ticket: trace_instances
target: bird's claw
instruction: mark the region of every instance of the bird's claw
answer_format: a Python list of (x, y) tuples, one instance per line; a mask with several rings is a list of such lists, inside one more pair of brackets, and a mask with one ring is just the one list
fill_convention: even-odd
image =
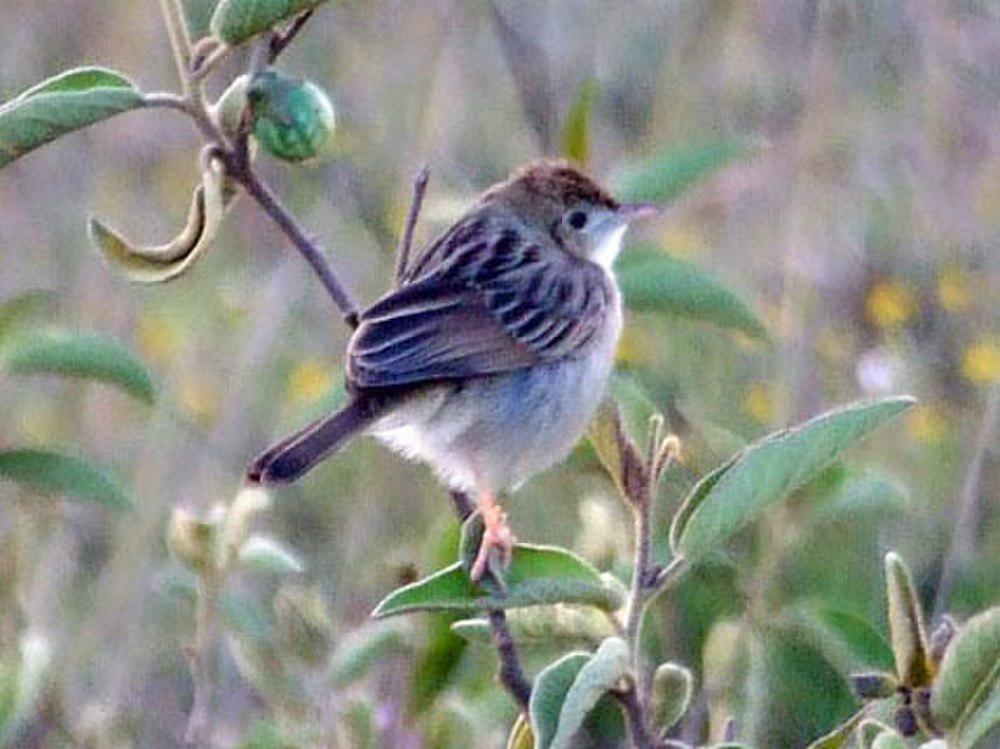
[[(497, 577), (496, 572), (504, 570), (510, 565), (516, 539), (507, 522), (507, 516), (497, 505), (484, 508), (484, 517), (485, 527), (478, 552), (470, 570), (470, 578), (475, 582), (480, 582), (488, 568)], [(495, 562), (499, 563), (500, 570), (497, 570)]]

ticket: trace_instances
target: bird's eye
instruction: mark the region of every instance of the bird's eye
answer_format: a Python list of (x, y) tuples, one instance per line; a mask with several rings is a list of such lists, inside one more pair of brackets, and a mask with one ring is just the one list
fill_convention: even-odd
[(583, 229), (587, 222), (587, 217), (586, 213), (580, 210), (574, 210), (568, 214), (567, 219), (566, 219), (569, 226), (576, 230)]

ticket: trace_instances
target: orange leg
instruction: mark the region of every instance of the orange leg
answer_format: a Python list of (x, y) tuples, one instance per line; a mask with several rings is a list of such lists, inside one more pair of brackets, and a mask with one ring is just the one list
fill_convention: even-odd
[(470, 571), (471, 580), (478, 582), (483, 576), (487, 568), (490, 551), (497, 548), (500, 552), (502, 560), (505, 567), (510, 561), (516, 540), (511, 530), (507, 524), (507, 515), (497, 503), (491, 491), (487, 490), (480, 490), (478, 498), (478, 505), (483, 517), (485, 528), (480, 547), (478, 553)]

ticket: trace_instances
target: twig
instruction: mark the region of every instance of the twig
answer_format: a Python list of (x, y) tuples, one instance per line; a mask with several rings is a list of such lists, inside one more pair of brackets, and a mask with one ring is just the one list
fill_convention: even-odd
[(1000, 415), (1000, 386), (994, 386), (989, 394), (969, 463), (955, 516), (951, 541), (943, 565), (933, 609), (933, 620), (937, 620), (945, 611), (955, 579), (973, 552), (975, 539), (980, 491), (980, 484), (985, 454)]
[(631, 684), (629, 688), (613, 693), (623, 707), (626, 713), (628, 726), (632, 743), (636, 749), (653, 749), (658, 745), (648, 727), (645, 717), (645, 711), (638, 697), (638, 688), (637, 684)]
[(273, 34), (268, 44), (268, 48), (267, 61), (269, 65), (274, 63), (278, 57), (294, 39), (314, 13), (316, 9), (309, 9), (295, 18), (288, 26), (285, 30)]
[(423, 166), (414, 183), (411, 203), (407, 219), (397, 252), (397, 262), (395, 274), (395, 286), (399, 286), (408, 266), (413, 237), (429, 179), (429, 167)]
[(191, 41), (180, 0), (160, 0), (161, 13), (163, 17), (182, 88), (186, 96), (191, 90), (190, 68), (191, 54)]
[(194, 687), (194, 697), (185, 734), (185, 742), (192, 747), (206, 746), (211, 724), (212, 696), (213, 649), (217, 619), (218, 599), (218, 589), (212, 573), (208, 572), (202, 574), (199, 578), (196, 602), (195, 642), (188, 654)]
[[(510, 632), (506, 616), (503, 610), (489, 610), (488, 617), (492, 632), (492, 637), (500, 662), (499, 676), (501, 683), (525, 712), (528, 708), (531, 691), (531, 685), (524, 673), (514, 639)], [(471, 515), (475, 508), (472, 498), (464, 492), (452, 491), (450, 496), (459, 519), (463, 521)]]

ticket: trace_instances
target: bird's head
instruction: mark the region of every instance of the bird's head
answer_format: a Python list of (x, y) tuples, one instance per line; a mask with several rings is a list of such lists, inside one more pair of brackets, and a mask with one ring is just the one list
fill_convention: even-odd
[(482, 201), (503, 206), (531, 228), (549, 234), (562, 247), (573, 254), (609, 269), (620, 251), (623, 237), (630, 222), (653, 215), (658, 209), (648, 204), (619, 203), (587, 175), (562, 160), (542, 160), (526, 165), (507, 180), (493, 187), (484, 194)]

